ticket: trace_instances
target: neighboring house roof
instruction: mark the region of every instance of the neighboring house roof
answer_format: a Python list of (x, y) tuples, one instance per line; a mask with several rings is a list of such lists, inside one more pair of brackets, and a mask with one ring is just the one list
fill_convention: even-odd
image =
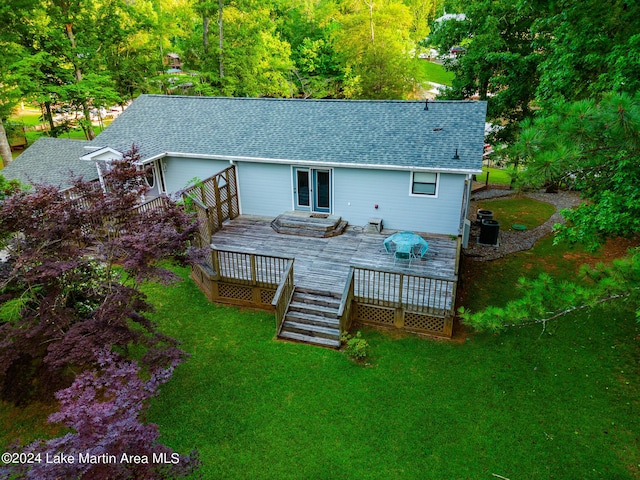
[(456, 14), (448, 14), (447, 15), (446, 10), (443, 15), (440, 17), (434, 20), (434, 22), (439, 23), (445, 22), (451, 20), (462, 21), (466, 20), (466, 16), (464, 13)]
[(367, 101), (198, 97), (141, 95), (107, 128), (92, 143), (97, 147), (109, 147), (125, 153), (134, 143), (139, 147), (142, 158), (148, 160), (169, 154), (173, 155), (291, 163), (304, 162), (335, 165), (470, 172), (481, 172), (486, 102), (470, 101), (429, 101), (427, 111), (424, 101)]
[(89, 151), (84, 147), (91, 145), (89, 141), (74, 140), (59, 138), (42, 137), (30, 146), (12, 162), (0, 171), (1, 175), (8, 179), (17, 179), (26, 184), (43, 183), (54, 185), (62, 189), (70, 187), (72, 178), (81, 176), (86, 180), (93, 180), (98, 178), (97, 170), (94, 162), (79, 159)]

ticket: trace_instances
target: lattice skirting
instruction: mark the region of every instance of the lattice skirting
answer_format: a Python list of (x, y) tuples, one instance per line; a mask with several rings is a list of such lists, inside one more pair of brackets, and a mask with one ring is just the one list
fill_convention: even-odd
[(453, 317), (440, 317), (386, 307), (376, 306), (364, 304), (355, 304), (355, 321), (365, 324), (390, 328), (396, 328), (407, 331), (448, 337), (452, 337), (452, 331)]
[(260, 289), (260, 300), (262, 304), (272, 305), (271, 304), (275, 294), (275, 290), (267, 289)]
[(222, 283), (218, 282), (218, 297), (225, 299), (231, 299), (240, 300), (244, 302), (252, 302), (253, 298), (252, 288), (247, 286), (238, 285)]
[(362, 304), (357, 304), (355, 309), (356, 311), (356, 319), (361, 322), (388, 326), (394, 326), (395, 309), (375, 306)]
[(206, 296), (209, 301), (213, 302), (252, 307), (261, 309), (272, 310), (273, 306), (271, 304), (275, 294), (276, 286), (260, 286), (242, 285), (217, 281), (213, 275), (200, 265), (196, 265), (192, 267), (191, 277), (199, 288)]
[(404, 328), (408, 330), (423, 331), (445, 333), (446, 319), (442, 317), (435, 317), (417, 313), (405, 312), (404, 315)]

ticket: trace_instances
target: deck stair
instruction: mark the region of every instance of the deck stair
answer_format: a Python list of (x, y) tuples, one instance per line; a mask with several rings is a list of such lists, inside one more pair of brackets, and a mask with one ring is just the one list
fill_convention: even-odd
[(275, 218), (271, 223), (272, 228), (277, 232), (283, 234), (322, 238), (332, 237), (342, 234), (347, 227), (348, 223), (337, 215), (317, 213), (302, 211), (290, 211), (282, 214)]
[(300, 288), (296, 287), (282, 326), (279, 338), (307, 343), (332, 348), (340, 348), (340, 330), (338, 316), (338, 311), (341, 300), (329, 292)]

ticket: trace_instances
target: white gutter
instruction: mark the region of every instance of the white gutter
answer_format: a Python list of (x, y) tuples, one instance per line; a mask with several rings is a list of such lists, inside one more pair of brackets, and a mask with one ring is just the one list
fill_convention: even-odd
[(482, 173), (482, 169), (436, 168), (409, 166), (396, 166), (384, 164), (370, 164), (305, 160), (275, 159), (276, 158), (253, 157), (232, 156), (205, 154), (194, 154), (179, 152), (166, 152), (141, 160), (138, 164), (142, 165), (150, 163), (159, 159), (169, 157), (202, 159), (227, 161), (232, 165), (236, 162), (246, 162), (309, 166), (316, 166), (338, 168), (352, 168), (403, 171), (414, 171), (440, 173), (470, 174)]

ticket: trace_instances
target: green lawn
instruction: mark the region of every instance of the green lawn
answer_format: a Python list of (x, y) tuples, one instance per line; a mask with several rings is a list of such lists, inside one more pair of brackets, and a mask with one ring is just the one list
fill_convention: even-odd
[(454, 77), (453, 73), (445, 70), (442, 65), (424, 60), (418, 60), (418, 69), (421, 80), (450, 86)]
[(477, 203), (479, 208), (493, 211), (493, 218), (498, 221), (503, 229), (510, 229), (513, 224), (525, 225), (529, 229), (535, 228), (548, 220), (555, 211), (555, 207), (548, 203), (535, 200), (525, 196), (512, 198), (488, 200)]
[[(149, 290), (159, 307), (156, 317), (167, 333), (180, 339), (193, 357), (179, 368), (151, 406), (150, 420), (161, 425), (162, 441), (185, 453), (195, 446), (201, 452), (204, 478), (313, 478), (428, 479), (493, 478), (493, 473), (509, 478), (637, 479), (640, 462), (637, 434), (640, 430), (639, 405), (637, 326), (630, 311), (620, 305), (566, 318), (541, 335), (541, 327), (513, 329), (501, 335), (469, 335), (451, 343), (363, 330), (373, 352), (369, 366), (359, 366), (337, 351), (275, 341), (273, 315), (210, 305), (189, 280), (169, 288), (153, 286)], [(502, 268), (487, 262), (482, 283), (513, 291), (513, 286), (493, 274)]]
[(491, 167), (483, 167), (483, 172), (481, 175), (477, 175), (476, 179), (478, 182), (485, 183), (488, 175), (489, 179), (489, 184), (493, 184), (510, 185), (511, 181), (511, 175), (508, 170)]

